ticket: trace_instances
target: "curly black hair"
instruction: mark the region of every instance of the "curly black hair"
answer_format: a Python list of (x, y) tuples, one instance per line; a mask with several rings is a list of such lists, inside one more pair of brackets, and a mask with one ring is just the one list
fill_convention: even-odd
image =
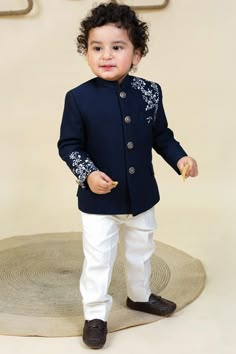
[(77, 51), (81, 54), (86, 54), (88, 47), (88, 41), (89, 33), (92, 28), (100, 27), (109, 23), (113, 23), (122, 28), (126, 29), (128, 33), (130, 39), (135, 49), (139, 49), (142, 55), (145, 56), (148, 52), (148, 48), (147, 44), (149, 37), (148, 25), (144, 22), (139, 19), (134, 11), (129, 6), (125, 5), (118, 4), (113, 2), (103, 3), (92, 9), (89, 15), (81, 22), (80, 27), (80, 33), (77, 38)]

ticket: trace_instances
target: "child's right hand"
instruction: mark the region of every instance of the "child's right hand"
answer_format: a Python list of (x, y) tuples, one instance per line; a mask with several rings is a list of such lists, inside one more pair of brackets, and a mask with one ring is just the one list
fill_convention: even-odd
[(88, 175), (87, 180), (88, 185), (91, 191), (97, 194), (105, 194), (110, 193), (112, 189), (116, 187), (118, 183), (113, 181), (111, 178), (104, 173), (100, 171), (94, 171)]

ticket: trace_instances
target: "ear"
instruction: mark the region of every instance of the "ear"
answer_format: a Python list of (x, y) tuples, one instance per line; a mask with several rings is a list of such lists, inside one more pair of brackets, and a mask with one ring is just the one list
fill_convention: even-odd
[(134, 52), (133, 58), (132, 62), (133, 66), (137, 66), (139, 63), (142, 57), (141, 51), (139, 49), (135, 49)]

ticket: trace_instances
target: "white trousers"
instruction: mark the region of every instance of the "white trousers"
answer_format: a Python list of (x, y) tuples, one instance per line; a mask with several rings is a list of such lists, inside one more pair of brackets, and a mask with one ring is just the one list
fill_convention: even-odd
[(117, 251), (118, 240), (120, 240), (124, 256), (126, 277), (127, 295), (134, 301), (139, 301), (144, 302), (148, 300), (151, 293), (150, 286), (150, 278), (151, 272), (150, 259), (155, 249), (155, 244), (153, 240), (153, 234), (156, 227), (154, 208), (135, 216), (130, 214), (122, 215), (105, 215), (89, 214), (81, 212), (83, 228), (83, 241), (84, 261), (82, 274), (80, 280), (80, 289), (82, 297), (84, 316), (85, 320), (99, 319), (107, 321), (112, 305), (112, 298), (108, 292)]

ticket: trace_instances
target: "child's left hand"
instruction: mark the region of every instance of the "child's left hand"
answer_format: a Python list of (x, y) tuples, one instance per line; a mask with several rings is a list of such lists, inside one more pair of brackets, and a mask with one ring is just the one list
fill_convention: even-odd
[(183, 171), (185, 167), (186, 169), (185, 178), (192, 177), (196, 177), (198, 174), (198, 169), (197, 162), (192, 157), (188, 156), (184, 156), (184, 157), (180, 159), (177, 163), (177, 166), (181, 174), (182, 174)]

